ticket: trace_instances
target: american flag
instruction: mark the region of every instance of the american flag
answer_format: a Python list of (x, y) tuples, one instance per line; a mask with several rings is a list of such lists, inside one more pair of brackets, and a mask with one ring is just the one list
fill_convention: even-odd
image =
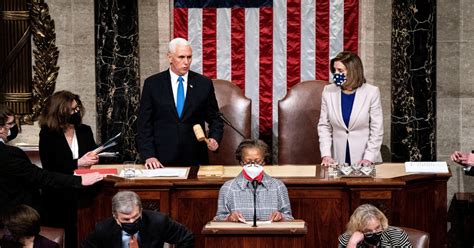
[(286, 95), (287, 90), (300, 81), (309, 80), (329, 80), (329, 60), (342, 50), (358, 52), (359, 0), (187, 0), (175, 0), (173, 13), (174, 17), (174, 37), (182, 37), (189, 41), (193, 49), (193, 61), (190, 69), (211, 78), (223, 79), (231, 81), (241, 88), (246, 96), (252, 100), (252, 138), (260, 138), (271, 143), (276, 144), (278, 133), (278, 101)]

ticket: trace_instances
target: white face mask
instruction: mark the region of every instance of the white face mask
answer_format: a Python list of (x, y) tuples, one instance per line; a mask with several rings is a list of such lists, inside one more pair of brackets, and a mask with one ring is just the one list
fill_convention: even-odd
[(259, 175), (264, 169), (265, 168), (261, 165), (257, 164), (245, 164), (243, 167), (243, 169), (247, 174), (249, 177), (253, 179)]

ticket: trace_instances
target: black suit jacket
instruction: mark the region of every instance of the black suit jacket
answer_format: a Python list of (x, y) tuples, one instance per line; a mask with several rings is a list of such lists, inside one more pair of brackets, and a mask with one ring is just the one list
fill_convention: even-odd
[[(76, 239), (77, 211), (77, 194), (76, 190), (63, 188), (59, 189), (47, 187), (42, 190), (42, 210), (41, 215), (43, 224), (54, 227), (65, 228), (67, 238), (66, 243), (66, 247), (77, 247)], [(68, 174), (72, 175), (77, 167), (78, 159), (74, 159), (70, 148), (63, 131), (59, 131), (46, 128), (42, 128), (40, 132), (39, 145), (39, 149), (42, 166), (45, 170)], [(96, 148), (97, 146), (94, 140), (92, 130), (90, 126), (83, 124), (74, 126), (77, 139), (79, 151), (79, 158), (88, 152)]]
[[(69, 174), (73, 174), (74, 170), (78, 167), (77, 165), (78, 159), (72, 159), (72, 152), (62, 131), (58, 131), (47, 128), (42, 128), (40, 132), (39, 144), (40, 160), (41, 158), (42, 167), (47, 170)], [(79, 150), (79, 158), (88, 152), (96, 148), (97, 146), (94, 140), (92, 131), (90, 126), (82, 124), (75, 127), (75, 129)]]
[[(143, 224), (139, 231), (139, 248), (156, 247), (163, 247), (164, 242), (172, 244), (176, 244), (178, 248), (194, 247), (194, 237), (191, 231), (181, 224), (172, 220), (166, 215), (156, 212), (148, 210), (143, 210), (142, 216)], [(109, 218), (96, 224), (95, 230), (84, 240), (81, 247), (88, 248), (121, 248), (122, 240), (122, 231), (120, 226), (116, 222), (114, 218)]]
[(38, 187), (70, 187), (81, 188), (81, 177), (46, 171), (31, 163), (25, 152), (17, 147), (9, 146), (0, 141), (0, 212), (9, 207), (15, 206), (19, 204), (26, 204), (35, 208), (39, 211), (39, 191)]
[(209, 124), (209, 138), (214, 138), (217, 142), (221, 141), (223, 133), (223, 121), (218, 117), (219, 110), (212, 81), (208, 78), (194, 72), (189, 71), (186, 97), (183, 110), (182, 117), (178, 117), (172, 91), (170, 71), (166, 70), (158, 74), (153, 75), (145, 80), (139, 111), (137, 142), (141, 158), (145, 160), (151, 157), (156, 157), (159, 161), (165, 165), (180, 165), (185, 166), (203, 164), (208, 164), (207, 145), (203, 142), (198, 142), (193, 131), (193, 125), (200, 124), (204, 130), (205, 121)]

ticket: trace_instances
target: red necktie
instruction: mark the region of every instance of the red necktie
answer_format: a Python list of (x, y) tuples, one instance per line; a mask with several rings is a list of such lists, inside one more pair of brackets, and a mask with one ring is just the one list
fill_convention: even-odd
[(138, 241), (136, 235), (132, 235), (130, 238), (129, 244), (129, 248), (139, 248)]

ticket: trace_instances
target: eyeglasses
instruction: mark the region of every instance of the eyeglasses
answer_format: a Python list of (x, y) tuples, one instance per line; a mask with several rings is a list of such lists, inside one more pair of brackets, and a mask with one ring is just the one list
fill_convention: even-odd
[(248, 166), (248, 164), (256, 166), (257, 165), (262, 165), (263, 163), (263, 161), (259, 160), (255, 160), (257, 161), (251, 161), (243, 162), (245, 161), (240, 162), (243, 164), (247, 164)]

